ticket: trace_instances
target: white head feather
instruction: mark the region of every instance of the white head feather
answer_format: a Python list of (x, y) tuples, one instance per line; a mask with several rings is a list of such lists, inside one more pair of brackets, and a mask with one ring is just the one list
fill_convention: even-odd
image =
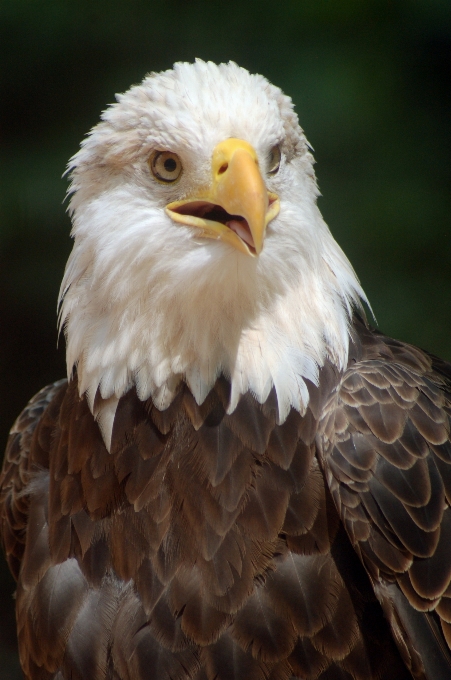
[[(158, 408), (164, 409), (171, 403), (181, 379), (186, 382), (198, 403), (202, 403), (221, 372), (232, 382), (231, 413), (242, 394), (249, 390), (263, 403), (274, 385), (277, 394), (280, 423), (292, 407), (303, 413), (309, 400), (304, 378), (317, 383), (318, 369), (328, 357), (341, 370), (347, 362), (350, 312), (365, 296), (349, 262), (332, 237), (315, 203), (318, 193), (313, 168), (313, 160), (290, 99), (260, 75), (252, 75), (233, 63), (217, 65), (197, 61), (193, 64), (180, 63), (162, 74), (153, 74), (116, 99), (70, 161), (74, 247), (70, 255), (60, 293), (61, 321), (66, 330), (68, 374), (77, 366), (80, 394), (86, 392), (92, 410), (97, 390), (104, 400), (97, 416), (108, 447), (118, 399), (134, 385), (141, 400), (151, 397)], [(255, 148), (263, 168), (270, 148), (279, 143), (283, 156), (278, 174), (266, 178), (267, 189), (280, 195), (280, 214), (268, 225), (262, 253), (254, 259), (225, 243), (200, 237), (194, 228), (175, 223), (163, 212), (167, 203), (184, 198), (210, 183), (212, 149), (229, 137), (244, 139)], [(181, 158), (184, 170), (179, 182), (171, 186), (156, 182), (149, 170), (148, 159), (154, 149), (174, 151)]]

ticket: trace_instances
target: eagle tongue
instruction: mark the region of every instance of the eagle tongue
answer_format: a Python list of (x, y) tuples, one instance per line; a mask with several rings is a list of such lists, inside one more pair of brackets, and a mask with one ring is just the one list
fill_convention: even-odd
[(233, 231), (245, 242), (253, 248), (254, 248), (254, 241), (247, 222), (246, 220), (230, 220), (226, 222), (227, 226)]

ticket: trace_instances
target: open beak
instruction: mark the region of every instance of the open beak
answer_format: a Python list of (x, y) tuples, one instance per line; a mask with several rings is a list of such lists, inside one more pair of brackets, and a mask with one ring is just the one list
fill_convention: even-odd
[(202, 236), (225, 241), (244, 253), (253, 256), (259, 255), (262, 250), (267, 224), (278, 214), (280, 207), (278, 196), (267, 190), (259, 168), (257, 155), (253, 147), (244, 140), (230, 138), (218, 144), (213, 151), (212, 162), (212, 181), (210, 187), (198, 195), (184, 200), (172, 202), (166, 206), (166, 213), (176, 222), (197, 228)]

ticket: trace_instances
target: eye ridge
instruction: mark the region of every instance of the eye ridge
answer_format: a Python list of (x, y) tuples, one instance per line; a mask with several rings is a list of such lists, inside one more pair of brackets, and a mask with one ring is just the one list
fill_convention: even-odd
[(162, 183), (172, 183), (178, 180), (182, 173), (183, 167), (180, 158), (174, 152), (168, 151), (154, 151), (149, 159), (149, 167), (155, 179)]

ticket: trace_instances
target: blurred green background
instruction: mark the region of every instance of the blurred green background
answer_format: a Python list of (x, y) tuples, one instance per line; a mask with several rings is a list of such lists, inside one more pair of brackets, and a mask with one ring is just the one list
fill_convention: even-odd
[[(149, 71), (169, 68), (174, 61), (201, 58), (216, 61), (234, 60), (254, 72), (261, 72), (294, 98), (300, 120), (315, 151), (320, 189), (320, 206), (332, 231), (350, 258), (369, 297), (379, 325), (386, 333), (409, 341), (451, 360), (451, 4), (450, 0), (313, 0), (200, 2), (195, 0), (126, 1), (62, 0), (0, 0), (1, 93), (0, 98), (1, 141), (0, 250), (0, 437), (5, 442), (9, 426), (29, 398), (42, 386), (65, 375), (63, 340), (57, 350), (56, 301), (64, 266), (71, 247), (70, 226), (63, 203), (67, 182), (61, 178), (66, 162), (107, 104)], [(12, 592), (15, 586), (0, 560), (0, 679), (15, 680), (21, 677), (16, 656)]]

